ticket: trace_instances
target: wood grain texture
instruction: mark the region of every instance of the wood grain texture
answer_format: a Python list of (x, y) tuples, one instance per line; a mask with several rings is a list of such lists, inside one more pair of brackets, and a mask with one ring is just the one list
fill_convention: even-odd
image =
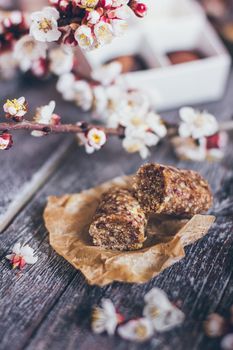
[[(0, 238), (0, 349), (28, 350), (61, 349), (75, 350), (108, 349), (124, 350), (149, 349), (170, 350), (196, 349), (211, 350), (219, 348), (218, 341), (208, 339), (203, 335), (202, 324), (209, 312), (216, 311), (225, 314), (233, 299), (233, 268), (232, 264), (233, 242), (233, 214), (232, 210), (233, 196), (233, 161), (232, 142), (230, 145), (226, 159), (220, 164), (178, 162), (174, 157), (170, 147), (162, 145), (154, 149), (150, 160), (197, 170), (208, 179), (215, 194), (215, 203), (212, 211), (217, 217), (217, 221), (205, 238), (186, 249), (187, 257), (145, 285), (134, 285), (118, 283), (102, 288), (88, 286), (82, 275), (54, 252), (49, 246), (47, 234), (41, 219), (47, 196), (80, 191), (120, 175), (133, 173), (143, 162), (137, 155), (126, 155), (117, 140), (111, 140), (104, 150), (89, 157), (74, 144), (50, 179), (3, 233)], [(158, 286), (164, 289), (173, 301), (181, 300), (182, 308), (186, 315), (186, 321), (182, 327), (171, 332), (157, 335), (150, 341), (142, 345), (138, 345), (121, 340), (118, 336), (110, 337), (105, 335), (95, 336), (90, 329), (90, 314), (92, 306), (99, 303), (102, 297), (110, 297), (127, 317), (141, 316), (143, 304), (143, 295), (154, 286)], [(4, 258), (16, 241), (29, 242), (39, 256), (38, 264), (29, 267), (21, 274), (11, 270), (8, 261)], [(212, 112), (216, 111), (220, 119), (228, 119), (233, 109), (233, 101), (231, 97), (233, 90), (233, 80), (232, 78), (226, 95), (222, 101), (206, 106)], [(3, 195), (6, 190), (1, 183)], [(177, 113), (172, 111), (171, 116), (175, 117)]]
[[(1, 176), (0, 197), (0, 233), (6, 227), (19, 210), (25, 205), (30, 198), (46, 180), (51, 174), (68, 146), (69, 140), (69, 136), (51, 136), (44, 138), (35, 138), (24, 132), (14, 133), (14, 142), (15, 146), (7, 152), (1, 152), (0, 157)], [(61, 103), (59, 96), (55, 91), (54, 87), (55, 81), (46, 81), (42, 82), (38, 81), (30, 82), (24, 79), (14, 84), (11, 82), (0, 82), (0, 93), (2, 105), (7, 98), (12, 98), (24, 95), (29, 102), (29, 116), (32, 116), (36, 107), (47, 104), (50, 100), (55, 99), (58, 103), (55, 111), (63, 116), (65, 121), (78, 120), (78, 114), (83, 115), (72, 104)], [(3, 116), (1, 116), (0, 121), (3, 120)]]

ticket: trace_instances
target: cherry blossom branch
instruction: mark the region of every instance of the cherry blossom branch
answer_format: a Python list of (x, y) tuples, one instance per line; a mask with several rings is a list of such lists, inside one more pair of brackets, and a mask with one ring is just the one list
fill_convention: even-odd
[(106, 142), (108, 136), (116, 136), (122, 139), (123, 148), (130, 153), (139, 152), (142, 158), (146, 158), (150, 154), (149, 148), (158, 144), (159, 141), (164, 138), (173, 144), (175, 152), (179, 157), (194, 160), (204, 160), (209, 157), (219, 159), (223, 157), (223, 150), (226, 144), (227, 139), (225, 131), (233, 130), (233, 121), (225, 122), (220, 125), (217, 121), (215, 117), (207, 112), (201, 112), (188, 107), (183, 107), (179, 112), (181, 122), (176, 124), (172, 124), (165, 121), (157, 114), (150, 109), (150, 106), (144, 103), (144, 110), (140, 109), (142, 103), (137, 104), (139, 101), (138, 95), (132, 95), (128, 102), (128, 108), (118, 114), (116, 109), (112, 122), (105, 125), (94, 124), (83, 121), (76, 124), (62, 124), (60, 116), (54, 113), (55, 105), (55, 101), (52, 101), (47, 105), (37, 108), (32, 122), (24, 118), (28, 111), (28, 104), (24, 97), (17, 99), (7, 100), (3, 107), (6, 119), (11, 121), (0, 124), (0, 150), (8, 150), (13, 145), (13, 139), (11, 131), (25, 130), (30, 131), (32, 135), (37, 137), (46, 135), (50, 133), (71, 133), (76, 134), (80, 144), (84, 146), (87, 153), (92, 153), (101, 149)]
[(117, 128), (109, 128), (99, 125), (90, 124), (85, 122), (80, 122), (77, 124), (60, 124), (56, 125), (40, 124), (32, 121), (24, 120), (19, 123), (12, 123), (14, 122), (6, 123), (0, 123), (0, 131), (4, 132), (7, 131), (16, 131), (20, 130), (35, 131), (40, 131), (46, 133), (69, 133), (82, 134), (86, 132), (91, 129), (95, 128), (103, 131), (106, 135), (111, 136), (115, 136), (124, 137), (124, 129), (120, 126)]
[[(103, 131), (106, 135), (124, 137), (124, 128), (120, 126), (117, 128), (108, 128), (101, 125), (93, 124), (85, 122), (80, 122), (77, 124), (62, 124), (54, 125), (42, 124), (31, 121), (25, 120), (19, 123), (10, 122), (0, 123), (0, 132), (9, 131), (27, 130), (28, 131), (39, 131), (47, 133), (56, 133), (54, 134), (63, 133), (73, 133), (75, 134), (84, 133), (93, 128), (95, 128)], [(227, 121), (219, 124), (219, 130), (224, 131), (233, 131), (233, 121)], [(178, 126), (179, 125), (171, 124), (167, 122), (165, 124), (168, 130), (168, 135), (173, 136), (177, 134)]]

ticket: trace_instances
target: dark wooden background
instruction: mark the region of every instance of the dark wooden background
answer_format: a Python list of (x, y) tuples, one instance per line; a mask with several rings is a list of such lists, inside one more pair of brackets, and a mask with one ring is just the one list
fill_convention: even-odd
[[(225, 315), (233, 302), (233, 148), (230, 142), (225, 159), (220, 163), (199, 163), (179, 162), (174, 156), (171, 148), (164, 144), (154, 149), (149, 160), (198, 170), (209, 180), (215, 195), (215, 203), (211, 212), (217, 216), (217, 220), (205, 238), (186, 249), (187, 257), (145, 285), (115, 283), (103, 288), (88, 285), (80, 272), (76, 270), (52, 250), (48, 242), (48, 237), (42, 218), (47, 196), (80, 191), (101, 183), (113, 177), (134, 172), (143, 162), (138, 155), (128, 155), (122, 149), (119, 140), (111, 140), (102, 151), (89, 156), (68, 136), (51, 136), (44, 138), (33, 138), (22, 132), (14, 136), (15, 146), (11, 151), (0, 153), (0, 226), (2, 231), (0, 238), (0, 350), (7, 350), (56, 350), (95, 350), (157, 349), (162, 350), (219, 349), (219, 341), (205, 338), (202, 324), (209, 313), (216, 311)], [(143, 295), (154, 286), (163, 288), (174, 301), (180, 300), (186, 319), (183, 326), (167, 333), (155, 336), (152, 340), (141, 345), (126, 342), (117, 336), (95, 335), (90, 331), (90, 313), (92, 306), (99, 303), (102, 297), (110, 298), (127, 317), (141, 316), (143, 304)], [(37, 82), (32, 83), (20, 79), (16, 82), (1, 83), (0, 87), (1, 103), (7, 97), (25, 96), (30, 102), (31, 108), (46, 103), (53, 98), (57, 100), (57, 112), (63, 115), (65, 120), (82, 120), (82, 114), (72, 105), (62, 102), (53, 88), (53, 81)], [(29, 243), (35, 250), (40, 259), (35, 265), (27, 267), (23, 273), (12, 270), (5, 256), (16, 242)], [(199, 106), (212, 112), (221, 120), (229, 120), (233, 113), (233, 74), (231, 74), (226, 92), (222, 100), (218, 102)], [(172, 120), (177, 120), (177, 111), (171, 111), (163, 115)]]

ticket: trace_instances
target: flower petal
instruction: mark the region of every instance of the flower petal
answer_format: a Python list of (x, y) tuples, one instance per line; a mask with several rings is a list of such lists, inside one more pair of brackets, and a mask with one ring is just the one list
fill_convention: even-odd
[(186, 138), (191, 136), (192, 134), (192, 130), (189, 124), (184, 123), (181, 123), (180, 127), (179, 125), (179, 135), (182, 137)]
[(179, 110), (179, 112), (180, 118), (184, 121), (188, 123), (192, 123), (196, 117), (196, 113), (195, 109), (194, 109), (190, 107), (184, 107)]
[(38, 257), (36, 256), (29, 255), (25, 255), (24, 258), (25, 262), (28, 264), (34, 264), (38, 261)]
[(118, 334), (124, 339), (131, 341), (139, 342), (143, 342), (151, 338), (153, 334), (153, 328), (150, 322), (145, 318), (139, 318), (141, 319), (132, 320), (123, 325), (118, 328)]
[(12, 260), (12, 258), (16, 255), (14, 254), (8, 254), (10, 255), (6, 255), (6, 259), (11, 260)]
[(15, 243), (12, 249), (12, 252), (16, 254), (17, 255), (19, 255), (21, 252), (21, 244), (19, 243)]

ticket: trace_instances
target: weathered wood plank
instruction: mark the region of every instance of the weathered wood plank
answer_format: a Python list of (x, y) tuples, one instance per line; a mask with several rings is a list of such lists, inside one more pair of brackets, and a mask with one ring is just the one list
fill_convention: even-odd
[[(187, 257), (181, 262), (167, 270), (147, 284), (139, 286), (116, 283), (103, 289), (95, 287), (86, 287), (80, 276), (76, 275), (67, 289), (34, 336), (26, 350), (39, 349), (76, 349), (102, 349), (140, 349), (141, 345), (130, 344), (116, 337), (94, 336), (89, 329), (91, 307), (103, 297), (110, 297), (128, 318), (141, 315), (143, 304), (143, 296), (151, 287), (156, 286), (163, 288), (174, 302), (178, 299), (182, 300), (182, 308), (186, 315), (186, 321), (181, 328), (168, 333), (155, 336), (153, 340), (142, 346), (146, 349), (208, 349), (211, 343), (211, 350), (216, 348), (217, 342), (203, 341), (202, 323), (208, 313), (215, 309), (219, 310), (218, 305), (224, 292), (226, 284), (232, 279), (232, 266), (227, 272), (224, 265), (229, 265), (231, 258), (229, 247), (233, 248), (233, 238), (228, 235), (233, 226), (233, 221), (222, 224), (220, 219), (218, 228), (211, 232), (208, 237), (187, 250)], [(219, 249), (218, 254), (211, 265), (210, 261), (214, 254)], [(228, 227), (224, 235), (218, 238), (224, 227)], [(232, 290), (227, 300), (229, 306), (232, 296)], [(211, 234), (212, 244), (208, 240)], [(226, 307), (219, 311), (226, 311)], [(202, 342), (203, 347), (198, 346)]]
[[(134, 285), (115, 283), (102, 289), (98, 287), (91, 287), (87, 285), (82, 275), (55, 253), (49, 246), (47, 234), (41, 219), (47, 195), (59, 195), (68, 192), (77, 192), (117, 176), (134, 172), (143, 163), (137, 155), (128, 156), (122, 150), (117, 140), (111, 140), (104, 150), (89, 157), (73, 145), (58, 170), (1, 236), (0, 247), (0, 340), (0, 349), (31, 350), (52, 349), (120, 349), (139, 349), (142, 347), (122, 341), (117, 337), (94, 336), (89, 329), (89, 319), (91, 306), (99, 302), (102, 297), (109, 297), (120, 306), (126, 316), (133, 317), (141, 312), (143, 295), (155, 285), (164, 288), (173, 300), (180, 299), (184, 302), (182, 307), (188, 318), (181, 329), (159, 336), (142, 346), (147, 349), (218, 349), (218, 344), (205, 339), (202, 330), (202, 322), (210, 311), (218, 310), (225, 312), (232, 300), (232, 277), (233, 273), (232, 258), (233, 240), (232, 236), (233, 222), (232, 218), (233, 172), (233, 155), (230, 148), (226, 160), (219, 164), (177, 162), (173, 156), (170, 148), (161, 146), (154, 150), (150, 160), (199, 170), (210, 182), (216, 197), (213, 211), (218, 216), (218, 220), (211, 230), (208, 236), (188, 249), (186, 258), (145, 285)], [(11, 269), (4, 257), (11, 247), (16, 241), (29, 242), (39, 255), (40, 260), (36, 265), (29, 267), (21, 276)], [(230, 95), (233, 89), (233, 78), (225, 99), (218, 104), (211, 104), (208, 110), (218, 112), (221, 119), (227, 118), (233, 108), (233, 101)], [(12, 171), (11, 178), (14, 183), (15, 173)]]
[[(189, 249), (187, 258), (144, 286), (127, 285), (116, 283), (103, 289), (87, 286), (83, 277), (53, 252), (47, 256), (50, 251), (46, 232), (41, 222), (41, 216), (47, 195), (59, 194), (79, 191), (124, 173), (133, 173), (141, 163), (140, 158), (136, 155), (128, 157), (120, 148), (119, 144), (116, 140), (110, 142), (106, 149), (88, 158), (83, 150), (78, 150), (74, 144), (67, 158), (62, 164), (54, 176), (36, 196), (27, 208), (22, 212), (8, 229), (3, 233), (0, 253), (3, 257), (11, 245), (16, 241), (28, 241), (36, 248), (42, 260), (26, 271), (20, 279), (10, 270), (8, 262), (2, 259), (1, 264), (1, 275), (4, 282), (0, 288), (1, 297), (0, 308), (1, 319), (0, 326), (1, 348), (6, 349), (9, 344), (9, 338), (16, 349), (23, 349), (28, 344), (28, 349), (54, 349), (73, 348), (87, 349), (92, 348), (96, 343), (96, 349), (102, 348), (107, 349), (135, 349), (139, 347), (122, 342), (117, 338), (108, 338), (104, 336), (93, 337), (89, 329), (89, 312), (90, 306), (98, 302), (102, 296), (113, 298), (117, 303), (121, 304), (126, 315), (131, 312), (131, 316), (140, 311), (140, 307), (144, 293), (155, 285), (163, 287), (173, 299), (180, 298), (185, 301), (183, 307), (189, 320), (180, 331), (159, 337), (159, 349), (172, 344), (179, 348), (186, 341), (192, 338), (193, 343), (201, 329), (200, 322), (206, 316), (209, 309), (214, 309), (222, 294), (224, 284), (229, 278), (228, 274), (223, 280), (216, 279), (216, 274), (222, 274), (225, 268), (224, 261), (229, 258), (229, 248), (233, 245), (232, 241), (228, 241), (226, 235), (221, 235), (223, 227), (232, 230), (232, 220), (219, 219), (219, 224), (215, 225), (208, 237)], [(225, 179), (225, 170), (222, 166), (215, 164), (194, 164), (180, 163), (181, 166), (187, 166), (198, 169), (208, 178), (214, 189), (218, 190)], [(169, 163), (175, 162), (168, 149), (161, 146), (153, 156), (151, 160)], [(214, 298), (198, 317), (195, 313), (207, 300), (201, 296), (210, 293), (213, 284), (214, 288)], [(20, 329), (15, 331), (16, 320), (20, 320)], [(156, 348), (154, 341), (148, 344), (148, 349)], [(221, 197), (217, 198), (218, 208), (221, 208)], [(189, 333), (185, 339), (187, 329), (194, 329)], [(222, 254), (227, 254), (221, 265)], [(194, 303), (198, 303), (196, 308), (192, 309)], [(112, 159), (118, 160), (113, 164)], [(222, 244), (223, 250), (218, 249)], [(136, 305), (134, 310), (131, 304)], [(214, 274), (216, 281), (212, 280)]]

